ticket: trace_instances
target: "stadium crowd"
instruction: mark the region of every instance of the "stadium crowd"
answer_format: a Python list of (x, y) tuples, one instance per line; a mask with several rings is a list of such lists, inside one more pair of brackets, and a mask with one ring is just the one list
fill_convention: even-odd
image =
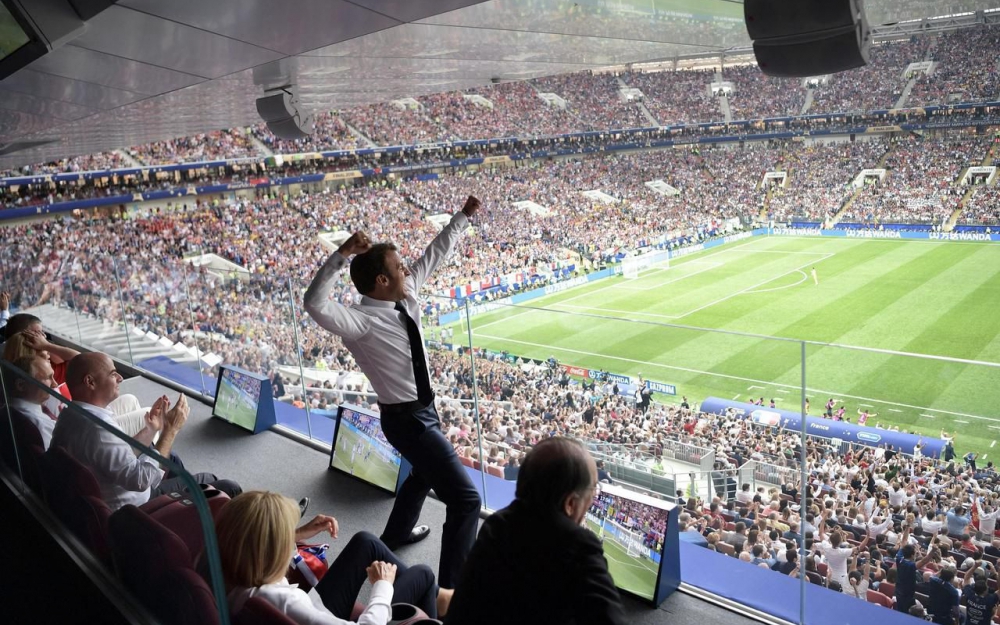
[(863, 169), (875, 167), (881, 157), (889, 147), (887, 141), (875, 140), (788, 149), (781, 168), (785, 169), (789, 178), (783, 186), (773, 186), (768, 203), (768, 210), (771, 219), (782, 223), (797, 218), (822, 221), (836, 214), (855, 189), (851, 185), (853, 178)]
[(922, 222), (943, 223), (954, 213), (965, 190), (958, 178), (965, 167), (978, 165), (988, 150), (992, 139), (986, 135), (954, 138), (904, 138), (896, 140), (885, 159), (886, 174), (884, 179), (863, 188), (852, 204), (842, 215), (843, 220), (867, 223), (906, 222)]

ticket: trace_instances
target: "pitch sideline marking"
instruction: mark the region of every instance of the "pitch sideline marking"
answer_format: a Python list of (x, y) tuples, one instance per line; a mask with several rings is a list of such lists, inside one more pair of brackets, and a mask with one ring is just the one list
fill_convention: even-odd
[(826, 253), (819, 260), (807, 263), (761, 282), (709, 303), (700, 307), (694, 309), (676, 317), (677, 320), (728, 300), (739, 295), (744, 294), (757, 288), (765, 285), (796, 271), (799, 271), (804, 268), (835, 256), (835, 253)]
[(793, 270), (801, 274), (801, 279), (794, 284), (778, 287), (767, 289), (746, 291), (745, 294), (755, 294), (772, 292), (786, 289), (795, 287), (804, 282), (809, 278), (806, 273), (800, 270)]
[[(663, 282), (658, 282), (654, 285), (649, 287), (638, 287), (615, 283), (608, 288), (615, 288), (634, 291), (648, 291), (657, 290), (665, 286), (708, 271), (724, 266), (727, 263), (721, 262), (716, 263), (712, 263), (707, 267), (686, 275), (668, 280)], [(689, 263), (684, 265), (696, 263), (698, 261), (690, 261)], [(556, 306), (562, 303), (562, 302), (553, 305)], [(706, 263), (697, 263), (701, 265)]]
[[(726, 252), (731, 252), (742, 248), (756, 242), (767, 240), (767, 237), (750, 237), (744, 242), (724, 245), (714, 251), (708, 250), (701, 251), (710, 253), (685, 260), (688, 256), (678, 258), (679, 264), (700, 263)], [(552, 306), (595, 294), (618, 284), (612, 280), (609, 280), (610, 283), (586, 292), (586, 293), (563, 300)], [(523, 310), (507, 317), (480, 325), (473, 325), (473, 331), (509, 320), (515, 316), (539, 309), (533, 308)], [(562, 295), (563, 291), (539, 298), (539, 303), (551, 297)], [(579, 289), (587, 285), (580, 285)], [(516, 304), (509, 307), (515, 308)], [(609, 276), (610, 279), (615, 276)]]
[[(692, 373), (748, 382), (752, 382), (791, 389), (799, 389), (799, 386), (780, 383), (768, 382), (751, 378), (701, 370), (654, 362), (627, 358), (623, 357), (543, 344), (496, 336), (482, 334), (478, 337), (526, 345), (534, 347), (588, 356), (604, 358), (659, 368), (682, 371)], [(917, 410), (925, 410), (944, 414), (1000, 423), (1000, 419), (958, 412), (919, 406), (903, 403), (845, 394), (840, 394), (840, 397), (868, 401), (875, 401), (881, 404), (897, 406)], [(833, 397), (835, 393), (825, 390), (806, 387), (805, 391)], [(988, 426), (989, 428), (1000, 430), (1000, 426)], [(839, 403), (843, 400), (835, 399)]]

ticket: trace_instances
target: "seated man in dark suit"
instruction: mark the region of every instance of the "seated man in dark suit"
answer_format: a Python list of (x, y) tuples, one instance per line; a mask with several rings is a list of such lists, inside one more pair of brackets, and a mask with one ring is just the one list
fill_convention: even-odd
[(622, 624), (626, 622), (618, 592), (610, 576), (600, 541), (593, 532), (581, 526), (585, 514), (592, 504), (597, 484), (597, 469), (593, 460), (578, 442), (555, 436), (542, 441), (524, 458), (518, 477), (515, 502), (486, 519), (464, 568), (445, 620), (448, 625), (507, 623), (559, 625), (564, 624)]

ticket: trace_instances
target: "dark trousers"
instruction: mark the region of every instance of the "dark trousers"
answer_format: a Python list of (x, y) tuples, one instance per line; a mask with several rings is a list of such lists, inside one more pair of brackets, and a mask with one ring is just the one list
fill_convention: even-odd
[[(243, 492), (239, 484), (231, 480), (219, 479), (212, 473), (191, 473), (192, 477), (197, 484), (204, 485), (210, 485), (227, 494), (232, 498)], [(150, 499), (164, 494), (177, 493), (184, 493), (189, 489), (181, 477), (172, 471), (168, 471), (156, 488), (151, 489)], [(186, 470), (182, 461), (175, 453), (171, 452), (168, 458), (182, 469)]]
[(441, 587), (454, 589), (467, 556), (475, 542), (481, 505), (481, 499), (453, 448), (443, 434), (436, 408), (432, 405), (425, 407), (413, 406), (412, 410), (400, 410), (396, 407), (384, 406), (382, 412), (381, 425), (386, 438), (412, 466), (412, 471), (400, 488), (393, 508), (381, 538), (391, 548), (404, 544), (417, 522), (425, 499), (431, 487), (447, 508), (446, 519), (443, 527), (438, 582)]
[(389, 548), (371, 533), (361, 532), (354, 535), (315, 588), (326, 608), (339, 618), (349, 620), (360, 590), (367, 579), (366, 569), (373, 561), (382, 561), (397, 565), (392, 603), (411, 603), (421, 609), (431, 618), (437, 618), (436, 605), (437, 591), (432, 570), (426, 564), (409, 567), (402, 563)]

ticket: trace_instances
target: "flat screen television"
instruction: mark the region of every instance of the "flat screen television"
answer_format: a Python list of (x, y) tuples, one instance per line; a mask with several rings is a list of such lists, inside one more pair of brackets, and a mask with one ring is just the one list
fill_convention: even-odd
[(253, 433), (265, 430), (275, 423), (271, 383), (267, 377), (227, 365), (220, 365), (220, 372), (218, 378), (212, 415)]
[(410, 473), (410, 465), (386, 439), (382, 431), (380, 416), (374, 412), (349, 404), (339, 406), (331, 453), (330, 467), (383, 490), (395, 494), (402, 482)]
[(677, 534), (677, 507), (672, 504), (610, 484), (601, 483), (585, 518), (585, 525), (600, 538), (612, 578), (619, 589), (658, 605), (679, 585), (679, 552)]

